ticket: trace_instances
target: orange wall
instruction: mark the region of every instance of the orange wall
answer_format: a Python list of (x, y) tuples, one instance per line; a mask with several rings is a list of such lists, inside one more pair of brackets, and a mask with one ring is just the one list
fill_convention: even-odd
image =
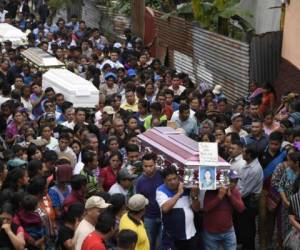
[(300, 0), (290, 0), (290, 4), (286, 7), (285, 21), (284, 25), (283, 46), (282, 52), (282, 56), (294, 65), (299, 69), (300, 69)]

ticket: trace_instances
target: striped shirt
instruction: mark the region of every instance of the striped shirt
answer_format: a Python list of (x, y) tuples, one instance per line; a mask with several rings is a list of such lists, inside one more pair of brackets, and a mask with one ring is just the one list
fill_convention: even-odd
[(100, 189), (97, 177), (91, 172), (83, 168), (80, 173), (80, 175), (82, 175), (86, 177), (87, 181), (87, 185), (86, 198), (90, 197), (91, 196), (100, 191)]

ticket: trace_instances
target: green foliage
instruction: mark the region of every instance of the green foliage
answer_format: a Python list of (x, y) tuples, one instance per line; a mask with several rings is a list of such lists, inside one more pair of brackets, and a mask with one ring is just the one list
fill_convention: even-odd
[(172, 12), (167, 13), (162, 16), (161, 15), (161, 19), (167, 20), (168, 19), (173, 15), (181, 17), (189, 21), (193, 21), (194, 19), (192, 5), (190, 4), (182, 4), (178, 6), (177, 5), (177, 9), (172, 11)]
[[(99, 4), (107, 7), (116, 12), (127, 15), (130, 15), (131, 11), (131, 6), (132, 0), (98, 0)], [(145, 5), (154, 9), (159, 10), (163, 12), (169, 13), (173, 11), (174, 10), (173, 1), (174, 0), (145, 0)], [(62, 0), (54, 0), (57, 1), (64, 1)]]
[(240, 1), (241, 0), (192, 0), (192, 5), (195, 19), (196, 19), (203, 28), (208, 28), (211, 26), (216, 26), (217, 22), (220, 17), (223, 18), (227, 19), (231, 18), (235, 16), (239, 16), (243, 18), (251, 16), (250, 13), (248, 13), (238, 8), (237, 5)]
[[(237, 7), (237, 5), (241, 0), (192, 0), (192, 7), (195, 19), (199, 24), (202, 28), (206, 29), (220, 33), (224, 35), (231, 36), (240, 40), (241, 34), (253, 30), (250, 24), (245, 20), (247, 17), (251, 17), (251, 14)], [(236, 24), (233, 24), (230, 20), (234, 20)], [(234, 25), (236, 27), (230, 27)]]
[(130, 15), (131, 11), (131, 0), (120, 0), (113, 2), (111, 8), (112, 6), (113, 11), (117, 12), (121, 14)]

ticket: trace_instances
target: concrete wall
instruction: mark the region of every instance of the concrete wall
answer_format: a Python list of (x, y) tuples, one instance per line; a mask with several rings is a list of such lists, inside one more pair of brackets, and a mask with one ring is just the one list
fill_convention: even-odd
[(286, 9), (284, 29), (283, 40), (282, 56), (291, 63), (299, 69), (300, 69), (300, 48), (299, 44), (300, 38), (300, 1), (298, 0), (291, 0), (289, 5), (287, 5)]

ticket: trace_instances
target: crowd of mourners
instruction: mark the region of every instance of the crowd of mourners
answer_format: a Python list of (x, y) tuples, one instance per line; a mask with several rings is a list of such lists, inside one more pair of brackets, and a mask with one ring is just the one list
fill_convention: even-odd
[[(34, 1), (33, 11), (26, 0), (0, 0), (0, 22), (12, 24), (26, 33), (28, 38), (28, 46), (15, 47), (11, 41), (1, 43), (0, 64), (0, 249), (34, 250), (38, 249), (99, 250), (110, 249), (135, 250), (196, 250), (200, 249), (217, 250), (221, 245), (224, 250), (246, 249), (300, 249), (300, 100), (297, 93), (289, 92), (279, 96), (270, 83), (250, 83), (249, 96), (228, 101), (221, 85), (210, 87), (204, 82), (196, 83), (186, 74), (167, 67), (157, 59), (151, 57), (148, 49), (141, 38), (134, 36), (129, 29), (124, 30), (125, 40), (117, 41), (105, 36), (99, 29), (87, 27), (84, 21), (72, 15), (71, 20), (58, 19), (54, 24), (47, 1)], [(185, 188), (176, 168), (171, 166), (161, 169), (158, 165), (155, 153), (143, 153), (137, 136), (150, 128), (169, 126), (199, 142), (217, 142), (220, 156), (230, 163), (230, 185), (200, 192), (199, 187)], [(91, 82), (99, 91), (99, 101), (93, 110), (77, 108), (60, 93), (55, 92), (52, 87), (43, 88), (42, 72), (26, 62), (20, 53), (28, 47), (38, 47), (54, 56), (63, 63), (67, 69)], [(207, 188), (211, 177), (209, 172), (205, 175)]]

